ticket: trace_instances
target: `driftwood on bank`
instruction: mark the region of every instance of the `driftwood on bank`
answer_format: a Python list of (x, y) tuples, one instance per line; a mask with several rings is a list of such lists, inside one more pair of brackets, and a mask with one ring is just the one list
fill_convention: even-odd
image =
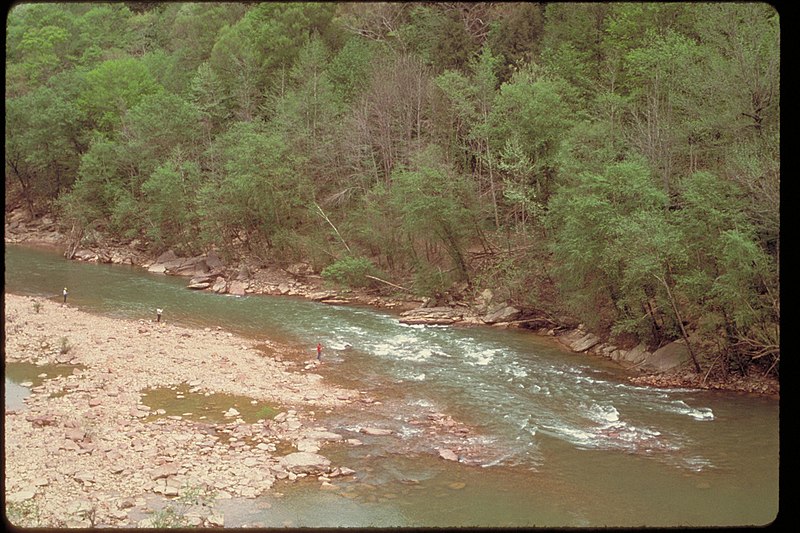
[(407, 292), (412, 293), (413, 291), (409, 289), (395, 284), (377, 277), (370, 275), (366, 275), (365, 273), (365, 277), (388, 285), (399, 289)]

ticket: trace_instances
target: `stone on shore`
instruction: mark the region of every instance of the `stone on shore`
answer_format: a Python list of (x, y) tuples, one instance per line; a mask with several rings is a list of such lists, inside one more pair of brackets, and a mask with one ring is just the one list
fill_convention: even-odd
[(279, 464), (285, 470), (293, 474), (310, 474), (327, 473), (330, 469), (331, 461), (327, 458), (319, 454), (308, 452), (296, 452), (285, 456), (281, 458)]
[(521, 312), (518, 308), (502, 303), (489, 309), (488, 313), (482, 319), (485, 324), (493, 324), (512, 321), (519, 317)]
[(666, 371), (679, 366), (690, 360), (690, 354), (685, 341), (682, 339), (670, 343), (660, 348), (651, 354), (644, 362), (644, 366), (648, 367), (660, 372)]
[(449, 449), (441, 449), (440, 448), (439, 453), (440, 458), (451, 461), (455, 461), (456, 462), (458, 461), (458, 457), (456, 453)]
[(449, 325), (459, 321), (463, 318), (463, 312), (454, 308), (448, 307), (432, 307), (426, 308), (424, 307), (403, 312), (401, 315), (400, 322), (405, 324), (414, 325), (420, 324), (427, 325)]
[(364, 427), (366, 428), (361, 428), (361, 432), (367, 435), (376, 436), (383, 436), (390, 435), (394, 432), (390, 429), (379, 428), (369, 427)]

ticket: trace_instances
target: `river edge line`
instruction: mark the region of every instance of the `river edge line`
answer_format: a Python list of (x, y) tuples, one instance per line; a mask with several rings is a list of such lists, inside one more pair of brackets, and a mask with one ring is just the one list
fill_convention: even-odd
[[(704, 390), (747, 393), (776, 398), (780, 396), (780, 381), (772, 377), (751, 374), (746, 376), (712, 374), (710, 370), (699, 374), (688, 366), (688, 355), (683, 341), (677, 341), (651, 354), (641, 345), (624, 349), (605, 342), (579, 324), (567, 321), (555, 321), (549, 316), (520, 316), (520, 311), (505, 303), (492, 306), (480, 296), (473, 302), (449, 301), (445, 307), (431, 307), (437, 303), (421, 298), (401, 298), (379, 296), (360, 290), (325, 290), (322, 278), (309, 272), (295, 272), (275, 266), (258, 266), (244, 275), (241, 268), (232, 283), (226, 283), (221, 291), (213, 285), (219, 278), (212, 267), (211, 275), (192, 272), (160, 272), (190, 278), (188, 288), (235, 294), (286, 296), (299, 297), (328, 304), (365, 306), (398, 314), (402, 322), (413, 324), (448, 325), (466, 327), (516, 328), (544, 337), (554, 337), (567, 351), (600, 357), (612, 361), (624, 370), (636, 372), (629, 380), (635, 385), (665, 388), (695, 388)], [(58, 231), (56, 223), (47, 216), (28, 221), (23, 209), (6, 214), (5, 243), (50, 247), (57, 250), (66, 246), (68, 238)], [(77, 248), (71, 259), (88, 262), (134, 265), (149, 270), (160, 261), (132, 242), (127, 244), (114, 244), (103, 241), (94, 246)], [(235, 277), (223, 266), (221, 272), (228, 278)]]

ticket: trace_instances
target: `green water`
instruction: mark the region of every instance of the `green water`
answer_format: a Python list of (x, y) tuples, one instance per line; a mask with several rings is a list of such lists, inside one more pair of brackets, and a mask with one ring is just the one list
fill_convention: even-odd
[[(361, 308), (333, 306), (284, 297), (249, 296), (240, 298), (186, 290), (187, 279), (154, 275), (132, 267), (67, 262), (52, 252), (6, 245), (6, 292), (55, 297), (63, 286), (70, 287), (69, 303), (86, 311), (127, 318), (153, 318), (156, 306), (164, 309), (164, 320), (193, 326), (220, 327), (260, 340), (274, 339), (296, 346), (293, 358), (312, 359), (318, 341), (326, 347), (320, 372), (327, 381), (364, 390), (381, 405), (317, 414), (319, 423), (346, 436), (362, 439), (364, 446), (329, 445), (321, 451), (336, 463), (356, 469), (356, 480), (334, 480), (337, 490), (321, 490), (316, 480), (275, 485), (283, 495), (256, 500), (223, 500), (217, 504), (225, 511), (226, 525), (297, 526), (472, 527), (476, 526), (617, 527), (735, 526), (768, 524), (777, 517), (779, 506), (779, 405), (776, 400), (737, 394), (635, 387), (628, 384), (623, 373), (605, 361), (564, 351), (550, 340), (519, 331), (404, 326), (392, 315)], [(472, 426), (466, 439), (445, 434), (432, 436), (417, 422), (440, 411)], [(436, 447), (452, 447), (464, 443), (474, 450), (468, 466), (438, 459)], [(393, 429), (392, 436), (369, 437), (358, 432), (369, 425)]]
[(26, 407), (24, 401), (31, 393), (31, 389), (42, 385), (45, 380), (66, 376), (72, 373), (74, 369), (84, 369), (83, 365), (40, 365), (24, 362), (16, 362), (4, 364), (5, 378), (5, 402), (7, 407), (11, 409), (22, 410)]
[[(217, 393), (206, 393), (194, 391), (187, 383), (173, 387), (167, 387), (142, 390), (142, 402), (154, 411), (160, 411), (147, 420), (153, 420), (164, 417), (177, 416), (191, 420), (202, 421), (209, 423), (227, 423), (239, 418), (246, 423), (252, 424), (260, 420), (273, 418), (279, 411), (274, 407), (263, 402), (257, 401), (245, 396)], [(226, 417), (231, 408), (240, 414), (234, 416)]]

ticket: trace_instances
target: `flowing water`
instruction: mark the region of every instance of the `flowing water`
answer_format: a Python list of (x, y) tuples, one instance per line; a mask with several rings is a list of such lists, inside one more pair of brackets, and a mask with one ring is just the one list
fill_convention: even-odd
[[(765, 525), (777, 518), (779, 497), (779, 401), (750, 395), (639, 387), (628, 384), (622, 371), (606, 361), (565, 351), (552, 340), (521, 331), (474, 328), (406, 326), (392, 315), (365, 308), (326, 305), (294, 298), (261, 296), (236, 297), (186, 290), (187, 279), (150, 274), (139, 268), (69, 262), (51, 251), (6, 245), (6, 292), (59, 299), (62, 287), (69, 287), (69, 303), (89, 312), (134, 319), (153, 319), (156, 307), (164, 309), (164, 320), (193, 326), (220, 327), (256, 339), (271, 339), (294, 345), (301, 359), (313, 359), (318, 341), (325, 347), (320, 373), (329, 381), (361, 390), (380, 401), (380, 405), (316, 414), (321, 425), (365, 442), (361, 447), (329, 445), (321, 453), (357, 471), (355, 480), (335, 480), (337, 491), (323, 491), (316, 480), (275, 485), (275, 494), (256, 500), (220, 500), (227, 526), (364, 527), (544, 526), (549, 527), (730, 526)], [(466, 465), (438, 459), (436, 450), (465, 440), (442, 434), (432, 441), (418, 422), (432, 413), (445, 413), (472, 428), (466, 441), (474, 453)], [(368, 426), (391, 428), (393, 436), (367, 437), (357, 431)]]

